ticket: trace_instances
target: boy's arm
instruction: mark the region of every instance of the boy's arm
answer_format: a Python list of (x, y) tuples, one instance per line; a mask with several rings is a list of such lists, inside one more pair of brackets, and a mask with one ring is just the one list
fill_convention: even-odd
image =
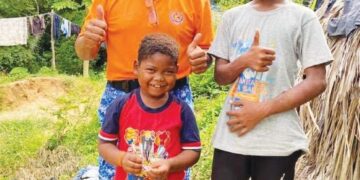
[(192, 166), (193, 165), (198, 162), (201, 153), (200, 151), (188, 150), (183, 150), (180, 154), (172, 158), (168, 159), (170, 166), (170, 172), (173, 172), (180, 171)]
[(259, 46), (260, 42), (260, 34), (258, 30), (257, 30), (254, 36), (253, 43), (249, 50), (238, 58), (231, 62), (229, 60), (223, 59), (219, 57), (216, 58), (215, 70), (214, 74), (215, 80), (219, 85), (226, 85), (234, 82), (241, 72), (243, 72), (246, 68), (250, 68), (258, 72), (264, 72), (269, 70), (269, 65), (270, 67), (275, 59), (275, 51), (272, 49)]
[(215, 65), (214, 78), (216, 82), (220, 85), (226, 85), (234, 82), (241, 72), (243, 72), (247, 67), (242, 59), (243, 59), (241, 55), (238, 59), (232, 62), (231, 61), (220, 58), (216, 58)]
[(122, 166), (123, 170), (129, 173), (133, 173), (135, 174), (140, 172), (142, 168), (142, 162), (141, 157), (137, 156), (136, 153), (122, 151), (117, 148), (116, 143), (120, 140), (118, 139), (119, 133), (119, 129), (120, 125), (119, 123), (120, 119), (120, 115), (125, 104), (130, 96), (131, 94), (123, 96), (117, 97), (106, 110), (105, 116), (105, 120), (103, 124), (99, 133), (98, 150), (100, 155), (108, 162), (116, 166)]
[(309, 101), (322, 93), (326, 88), (326, 74), (325, 63), (320, 65), (313, 66), (303, 70), (306, 77), (301, 83), (297, 85), (293, 88), (288, 91), (286, 91), (275, 98), (267, 102), (267, 106), (271, 107), (269, 114), (270, 115), (276, 114), (282, 112), (295, 108)]
[(228, 125), (231, 132), (236, 132), (239, 136), (243, 135), (252, 129), (262, 120), (267, 117), (272, 115), (290, 110), (299, 106), (314, 98), (323, 92), (326, 88), (326, 82), (325, 77), (326, 73), (325, 64), (321, 64), (304, 69), (304, 73), (306, 77), (303, 81), (294, 87), (282, 93), (276, 97), (267, 101), (259, 103), (248, 102), (244, 101), (233, 102), (233, 104), (237, 106), (242, 106), (239, 110), (230, 111), (226, 114), (234, 118), (228, 121)]
[(115, 166), (122, 166), (122, 161), (124, 156), (126, 152), (120, 151), (116, 146), (116, 141), (111, 141), (113, 142), (108, 141), (104, 141), (100, 139), (98, 141), (98, 150), (100, 155), (109, 163)]

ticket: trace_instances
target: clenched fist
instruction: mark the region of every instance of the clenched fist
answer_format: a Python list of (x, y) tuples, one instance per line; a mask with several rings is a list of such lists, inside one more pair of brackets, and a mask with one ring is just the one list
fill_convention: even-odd
[(91, 43), (91, 45), (98, 45), (105, 40), (106, 34), (107, 24), (104, 15), (104, 10), (102, 5), (98, 5), (97, 8), (97, 16), (95, 19), (91, 19), (85, 27), (85, 31), (84, 32), (83, 37), (87, 39), (88, 42), (86, 43)]
[(202, 35), (201, 33), (197, 33), (194, 38), (192, 42), (189, 45), (187, 49), (187, 55), (188, 55), (191, 66), (191, 71), (197, 74), (198, 74), (202, 73), (206, 71), (208, 67), (208, 63), (210, 60), (210, 59), (206, 51), (200, 47), (198, 45), (201, 39)]

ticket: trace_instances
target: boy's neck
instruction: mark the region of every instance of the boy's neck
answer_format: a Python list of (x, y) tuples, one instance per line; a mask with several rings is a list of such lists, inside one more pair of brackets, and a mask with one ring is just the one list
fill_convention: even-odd
[(278, 7), (286, 2), (286, 0), (253, 0), (253, 2), (252, 2), (254, 6), (254, 8), (255, 8), (260, 11), (266, 11), (274, 9)]
[(164, 96), (158, 97), (154, 97), (150, 96), (146, 93), (144, 93), (140, 88), (140, 95), (141, 99), (146, 106), (153, 109), (159, 108), (163, 106), (167, 101), (169, 97), (169, 93), (164, 94)]

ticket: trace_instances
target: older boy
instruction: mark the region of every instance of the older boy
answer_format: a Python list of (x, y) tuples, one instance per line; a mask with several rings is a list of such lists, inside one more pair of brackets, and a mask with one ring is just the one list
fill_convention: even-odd
[[(320, 24), (315, 14), (309, 9), (285, 0), (254, 0), (250, 3), (233, 8), (224, 14), (222, 22), (218, 27), (217, 36), (209, 52), (217, 57), (215, 73), (215, 80), (222, 85), (233, 83), (236, 80), (221, 112), (213, 140), (215, 150), (213, 164), (212, 179), (241, 180), (249, 179), (266, 180), (293, 179), (295, 163), (303, 151), (307, 151), (307, 140), (300, 123), (295, 108), (317, 96), (326, 89), (325, 73), (326, 75), (325, 64), (332, 60), (332, 56), (328, 47)], [(298, 70), (297, 61), (300, 61), (306, 77), (302, 82), (293, 86)]]

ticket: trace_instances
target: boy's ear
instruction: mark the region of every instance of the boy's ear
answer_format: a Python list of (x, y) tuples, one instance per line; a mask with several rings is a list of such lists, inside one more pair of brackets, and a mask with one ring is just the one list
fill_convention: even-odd
[(138, 75), (138, 72), (139, 64), (138, 60), (135, 60), (134, 63), (133, 67), (134, 66), (133, 70), (134, 68), (134, 71), (133, 71), (136, 76)]

